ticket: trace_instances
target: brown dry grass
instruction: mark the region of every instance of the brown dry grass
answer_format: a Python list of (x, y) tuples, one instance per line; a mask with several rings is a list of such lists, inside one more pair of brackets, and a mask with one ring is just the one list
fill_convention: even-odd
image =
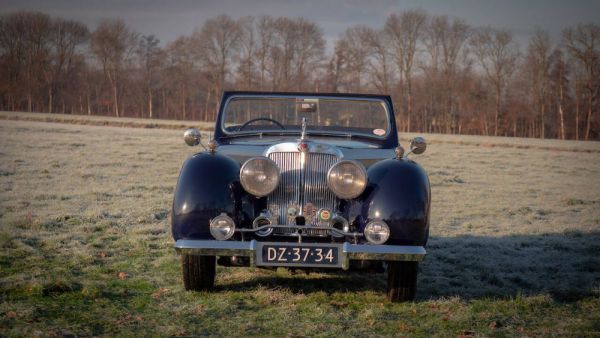
[(0, 120), (24, 121), (47, 122), (62, 123), (84, 125), (101, 126), (124, 127), (154, 129), (152, 128), (167, 129), (172, 129), (179, 130), (191, 127), (195, 127), (205, 131), (211, 131), (214, 126), (214, 122), (205, 122), (185, 120), (172, 120), (152, 119), (130, 118), (120, 118), (109, 116), (85, 115), (57, 114), (0, 111)]

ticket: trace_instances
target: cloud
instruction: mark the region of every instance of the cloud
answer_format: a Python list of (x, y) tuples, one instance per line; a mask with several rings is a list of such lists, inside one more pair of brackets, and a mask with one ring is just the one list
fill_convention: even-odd
[(18, 1), (4, 1), (0, 8), (1, 14), (18, 10), (37, 10), (56, 16), (82, 21), (93, 29), (101, 18), (119, 17), (134, 29), (144, 34), (153, 34), (160, 38), (163, 43), (173, 40), (179, 36), (190, 34), (208, 18), (221, 14), (227, 14), (235, 18), (249, 15), (258, 16), (263, 15), (297, 17), (304, 17), (316, 22), (323, 30), (329, 43), (351, 25), (361, 24), (376, 28), (382, 27), (386, 18), (390, 13), (413, 8), (421, 8), (433, 15), (446, 15), (463, 18), (470, 24), (476, 26), (490, 25), (494, 27), (512, 31), (520, 41), (526, 41), (530, 32), (537, 28), (547, 29), (554, 38), (560, 37), (560, 32), (564, 27), (581, 22), (600, 22), (600, 2), (587, 0), (566, 1), (552, 0), (509, 1), (491, 0), (486, 1), (472, 0), (452, 0), (435, 2), (431, 1), (406, 0), (401, 2), (389, 0), (374, 1), (346, 0), (337, 1), (331, 0), (278, 1), (272, 0), (245, 0), (194, 1), (188, 0), (170, 1), (148, 0), (58, 0), (54, 1), (40, 0), (22, 0)]

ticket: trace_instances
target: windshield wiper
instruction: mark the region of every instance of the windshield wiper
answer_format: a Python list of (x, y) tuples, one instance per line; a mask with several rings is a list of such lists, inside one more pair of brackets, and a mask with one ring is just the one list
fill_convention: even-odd
[(249, 132), (228, 134), (224, 137), (230, 138), (228, 137), (234, 138), (256, 136), (262, 137), (263, 136), (269, 136), (273, 135), (278, 136), (293, 134), (289, 132), (275, 131), (261, 131), (259, 132)]
[[(258, 137), (267, 136), (296, 136), (300, 137), (300, 131), (294, 130), (295, 131), (273, 130), (271, 131), (250, 132), (238, 133), (231, 133), (226, 135), (225, 137), (230, 138)], [(365, 138), (369, 139), (369, 137), (364, 135), (355, 135), (351, 133), (335, 132), (311, 131), (306, 131), (306, 136), (323, 137), (333, 137), (351, 139), (360, 139)]]
[(350, 133), (334, 132), (320, 132), (322, 131), (316, 132), (312, 131), (314, 132), (307, 131), (306, 134), (307, 135), (320, 136), (328, 136), (341, 137), (350, 138), (354, 136)]

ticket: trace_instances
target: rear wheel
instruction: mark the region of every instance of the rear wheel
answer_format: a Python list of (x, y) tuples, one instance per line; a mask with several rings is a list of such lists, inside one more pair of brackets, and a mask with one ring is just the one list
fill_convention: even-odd
[(387, 285), (387, 300), (394, 302), (404, 302), (413, 300), (415, 296), (416, 291), (418, 268), (418, 262), (390, 261), (387, 264), (387, 272), (388, 276)]
[(216, 261), (214, 256), (181, 255), (182, 268), (184, 285), (186, 290), (192, 290), (196, 291), (213, 289), (215, 277)]

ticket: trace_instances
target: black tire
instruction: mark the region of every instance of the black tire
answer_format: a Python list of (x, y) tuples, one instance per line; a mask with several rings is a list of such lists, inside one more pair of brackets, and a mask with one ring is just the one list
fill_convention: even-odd
[(186, 290), (200, 291), (203, 290), (209, 290), (213, 288), (215, 279), (216, 260), (214, 256), (181, 255), (183, 278), (184, 286)]
[(415, 298), (417, 282), (418, 266), (418, 262), (390, 261), (387, 264), (387, 272), (388, 276), (387, 285), (387, 299), (392, 302), (404, 302), (413, 300)]

